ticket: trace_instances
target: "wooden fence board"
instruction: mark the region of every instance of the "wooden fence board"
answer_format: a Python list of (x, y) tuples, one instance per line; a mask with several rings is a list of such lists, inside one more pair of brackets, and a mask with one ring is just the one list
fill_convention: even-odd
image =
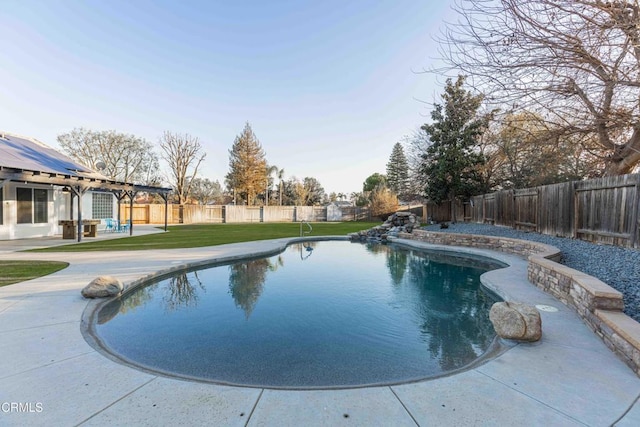
[[(568, 182), (519, 190), (505, 190), (473, 197), (464, 207), (464, 220), (479, 223), (487, 223), (535, 231), (548, 235), (572, 238), (578, 238), (594, 242), (637, 248), (640, 244), (640, 174), (608, 177), (582, 181)], [(427, 203), (429, 215), (437, 222), (450, 220), (450, 203), (444, 203), (439, 206), (431, 203)]]
[(535, 189), (530, 189), (514, 190), (513, 195), (514, 212), (513, 219), (513, 227), (517, 229), (521, 229), (529, 231), (539, 231), (538, 218), (539, 203), (538, 202), (539, 192), (537, 188)]
[[(327, 207), (323, 206), (237, 206), (229, 205), (225, 206), (219, 205), (168, 205), (167, 223), (171, 224), (209, 223), (286, 222), (303, 221), (316, 222), (327, 221)], [(165, 218), (165, 204), (133, 204), (133, 224), (164, 224)], [(341, 221), (350, 221), (371, 220), (369, 207), (340, 207)], [(124, 222), (131, 217), (129, 204), (121, 204), (121, 218)], [(414, 210), (418, 215), (422, 215), (422, 205), (404, 206), (400, 210)]]

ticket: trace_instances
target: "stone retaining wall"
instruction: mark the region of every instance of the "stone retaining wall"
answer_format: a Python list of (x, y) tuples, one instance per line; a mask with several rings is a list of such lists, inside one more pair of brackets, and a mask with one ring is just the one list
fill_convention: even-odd
[(422, 241), (433, 244), (469, 247), (499, 251), (523, 257), (528, 260), (528, 278), (530, 282), (546, 292), (551, 294), (566, 305), (575, 309), (588, 326), (623, 360), (640, 376), (640, 324), (623, 313), (623, 303), (622, 294), (598, 279), (576, 270), (557, 263), (563, 256), (557, 248), (540, 243), (508, 238), (466, 234), (448, 233), (419, 230), (414, 230), (413, 233), (400, 233), (398, 237)]

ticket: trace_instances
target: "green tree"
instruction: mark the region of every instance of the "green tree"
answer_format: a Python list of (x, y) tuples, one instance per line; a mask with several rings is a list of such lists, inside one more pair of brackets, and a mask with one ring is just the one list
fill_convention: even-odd
[[(423, 125), (422, 128), (428, 136), (431, 143), (422, 156), (421, 172), (427, 183), (425, 190), (426, 196), (437, 204), (446, 200), (453, 201), (459, 198), (467, 198), (472, 195), (482, 193), (485, 189), (478, 169), (484, 162), (484, 157), (475, 150), (477, 143), (487, 124), (487, 119), (477, 115), (482, 102), (482, 96), (473, 94), (463, 88), (465, 78), (460, 75), (455, 83), (447, 79), (444, 93), (442, 97), (444, 104), (435, 104), (431, 116), (433, 123)], [(455, 209), (452, 209), (452, 221), (455, 221)]]
[(283, 180), (284, 180), (285, 170), (280, 168), (277, 172), (277, 177), (279, 181), (278, 190), (279, 201), (279, 205), (282, 206), (282, 198), (284, 189), (284, 185)]
[(366, 194), (363, 192), (354, 192), (350, 194), (350, 199), (355, 205), (359, 207), (363, 207), (368, 205), (370, 201)]
[[(270, 195), (270, 191), (274, 183), (273, 175), (275, 174), (277, 175), (279, 171), (278, 167), (274, 165), (267, 165), (266, 173), (267, 177), (267, 180), (265, 192), (265, 205), (269, 205)], [(273, 196), (271, 193), (271, 197)]]
[(233, 191), (236, 198), (249, 204), (256, 204), (257, 200), (257, 195), (262, 192), (268, 182), (267, 171), (267, 162), (265, 157), (265, 153), (259, 141), (253, 132), (249, 123), (247, 122), (241, 134), (236, 137), (231, 150), (229, 150), (229, 164), (230, 170), (226, 177), (226, 184), (229, 190)]
[(381, 185), (385, 185), (387, 182), (387, 177), (384, 175), (379, 173), (375, 173), (366, 178), (363, 184), (363, 192), (371, 192), (377, 187)]
[(305, 177), (302, 181), (295, 177), (293, 177), (283, 183), (283, 198), (286, 205), (306, 206), (319, 205), (323, 203), (326, 196), (323, 188), (317, 179), (312, 177)]
[(306, 190), (307, 196), (305, 201), (305, 205), (310, 206), (323, 204), (326, 198), (326, 195), (324, 189), (320, 183), (316, 178), (312, 177), (305, 177), (303, 181), (303, 185)]
[(389, 161), (386, 166), (387, 186), (400, 197), (404, 196), (407, 192), (409, 171), (407, 159), (405, 155), (403, 147), (401, 143), (397, 142), (393, 148)]

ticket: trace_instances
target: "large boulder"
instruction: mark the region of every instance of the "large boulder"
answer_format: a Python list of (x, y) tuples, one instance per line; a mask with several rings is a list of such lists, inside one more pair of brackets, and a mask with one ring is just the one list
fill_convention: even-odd
[(498, 302), (493, 305), (490, 311), (490, 319), (498, 336), (502, 338), (523, 341), (539, 341), (542, 335), (540, 315), (536, 308), (525, 304), (513, 302)]
[(83, 297), (88, 298), (99, 298), (115, 296), (120, 294), (124, 288), (123, 283), (118, 279), (111, 276), (99, 276), (90, 282), (81, 292)]

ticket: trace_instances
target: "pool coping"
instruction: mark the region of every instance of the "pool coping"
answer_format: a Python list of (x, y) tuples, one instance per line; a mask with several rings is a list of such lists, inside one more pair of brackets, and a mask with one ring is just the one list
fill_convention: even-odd
[(458, 233), (445, 233), (422, 230), (415, 230), (412, 234), (404, 233), (400, 235), (405, 239), (441, 244), (445, 246), (453, 245), (457, 246), (490, 249), (520, 256), (528, 260), (528, 280), (542, 290), (552, 295), (566, 305), (575, 310), (592, 331), (640, 377), (640, 324), (622, 312), (624, 307), (623, 294), (597, 278), (561, 264), (562, 253), (553, 246), (537, 242), (493, 236)]
[[(189, 250), (160, 250), (112, 254), (96, 253), (72, 254), (12, 254), (12, 258), (35, 259), (58, 259), (65, 256), (71, 267), (50, 276), (0, 288), (0, 340), (12, 344), (0, 346), (0, 425), (109, 425), (119, 423), (156, 425), (174, 423), (238, 425), (373, 425), (377, 424), (414, 425), (489, 424), (640, 425), (640, 409), (637, 404), (640, 388), (639, 378), (590, 331), (575, 312), (528, 282), (526, 261), (515, 256), (481, 249), (476, 254), (509, 261), (512, 267), (483, 274), (483, 283), (496, 287), (508, 297), (556, 307), (558, 312), (541, 312), (544, 339), (537, 343), (515, 345), (498, 357), (470, 370), (452, 376), (403, 385), (341, 390), (294, 391), (223, 386), (166, 378), (142, 372), (112, 361), (95, 351), (81, 336), (80, 319), (88, 303), (78, 292), (95, 275), (112, 274), (129, 284), (162, 270), (172, 270), (176, 265), (203, 262), (218, 257), (245, 257), (279, 249), (300, 238), (253, 242)], [(3, 411), (3, 403), (24, 403), (20, 411)]]

